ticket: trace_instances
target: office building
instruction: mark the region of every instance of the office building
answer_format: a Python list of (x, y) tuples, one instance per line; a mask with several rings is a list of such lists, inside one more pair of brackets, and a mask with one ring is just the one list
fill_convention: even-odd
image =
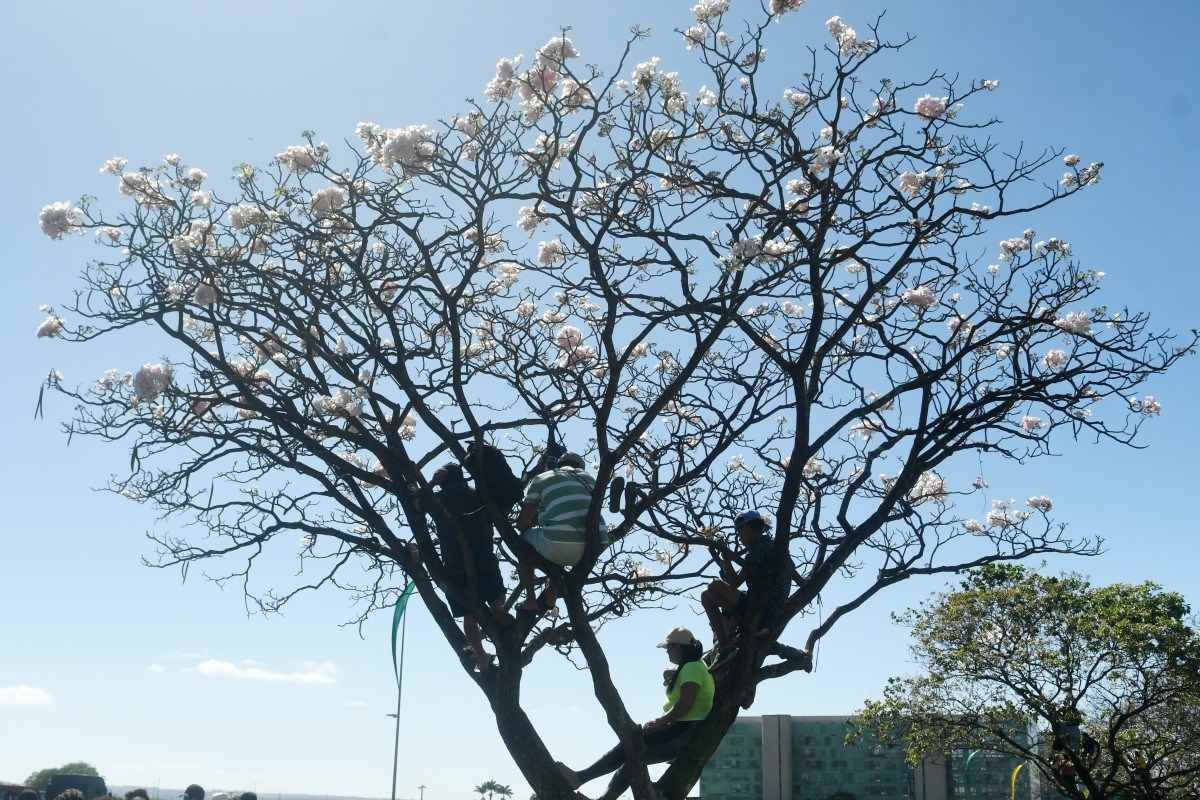
[[(914, 767), (906, 762), (903, 750), (868, 737), (848, 746), (845, 742), (850, 717), (768, 715), (760, 717), (741, 717), (734, 723), (702, 774), (699, 793), (704, 800), (1009, 800), (1012, 772), (1020, 762), (1002, 754), (978, 752), (950, 754), (949, 758), (931, 757)], [(1035, 795), (1024, 769), (1018, 778), (1017, 797), (1027, 800)]]

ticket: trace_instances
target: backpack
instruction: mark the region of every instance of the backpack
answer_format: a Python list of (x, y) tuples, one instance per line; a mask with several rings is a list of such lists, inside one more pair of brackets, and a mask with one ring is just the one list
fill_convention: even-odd
[(484, 442), (480, 447), (473, 443), (467, 449), (468, 462), (478, 492), (491, 500), (503, 512), (508, 512), (520, 501), (524, 493), (522, 481), (512, 471), (503, 452), (493, 445)]

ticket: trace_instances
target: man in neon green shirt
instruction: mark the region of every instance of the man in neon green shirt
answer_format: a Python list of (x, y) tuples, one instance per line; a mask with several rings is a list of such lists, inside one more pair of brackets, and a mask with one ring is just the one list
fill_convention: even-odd
[[(659, 646), (666, 649), (669, 660), (678, 667), (667, 685), (667, 699), (662, 716), (643, 725), (643, 733), (646, 745), (645, 760), (648, 764), (668, 762), (674, 759), (688, 742), (695, 728), (711, 712), (715, 693), (715, 682), (702, 658), (704, 649), (687, 628), (675, 628)], [(597, 800), (616, 800), (629, 786), (625, 768), (625, 757), (623, 747), (619, 744), (588, 767), (577, 772), (563, 765), (559, 766), (573, 790), (602, 774), (613, 773), (607, 791)]]

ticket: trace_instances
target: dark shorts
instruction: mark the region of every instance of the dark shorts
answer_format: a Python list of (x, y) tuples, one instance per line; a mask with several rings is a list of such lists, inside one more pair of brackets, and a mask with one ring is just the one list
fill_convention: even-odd
[[(488, 603), (505, 594), (505, 588), (498, 562), (494, 557), (490, 559), (481, 559), (476, 565), (476, 571), (475, 590), (482, 602)], [(449, 573), (446, 579), (466, 593), (468, 585), (468, 580), (465, 572)], [(456, 618), (461, 618), (469, 612), (452, 598), (447, 597), (448, 604), (452, 614)]]

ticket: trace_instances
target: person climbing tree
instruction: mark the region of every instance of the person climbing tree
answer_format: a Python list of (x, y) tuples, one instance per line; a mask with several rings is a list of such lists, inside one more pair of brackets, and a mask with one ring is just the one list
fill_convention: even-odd
[[(557, 465), (537, 474), (529, 482), (517, 524), (525, 541), (547, 560), (562, 567), (571, 567), (579, 562), (585, 551), (588, 513), (595, 488), (595, 478), (584, 471), (584, 459), (576, 453), (566, 452), (557, 459)], [(546, 589), (539, 598), (536, 593), (535, 565), (522, 559), (518, 567), (521, 583), (527, 597), (520, 610), (531, 613), (543, 613), (552, 608), (557, 598), (552, 582), (548, 581)], [(605, 526), (601, 520), (600, 535), (607, 538)]]
[[(461, 594), (475, 594), (500, 622), (508, 616), (504, 610), (505, 592), (498, 560), (494, 550), (494, 527), (478, 493), (467, 484), (461, 466), (447, 463), (435, 472), (429, 484), (436, 488), (433, 497), (441, 505), (451, 524), (437, 526), (436, 532), (449, 587)], [(479, 622), (452, 593), (447, 592), (448, 605), (454, 618), (463, 618), (463, 627), (469, 649), (479, 671), (484, 672), (491, 666), (491, 657), (484, 648)]]
[[(703, 647), (688, 628), (678, 627), (671, 631), (658, 647), (666, 649), (669, 660), (676, 668), (670, 681), (666, 683), (667, 699), (662, 716), (642, 725), (646, 748), (643, 758), (647, 764), (661, 763), (673, 760), (686, 744), (698, 723), (704, 720), (712, 709), (715, 693), (715, 681), (703, 659)], [(604, 774), (613, 773), (608, 788), (599, 800), (615, 800), (630, 786), (625, 767), (624, 745), (618, 744), (591, 765), (577, 772), (558, 764), (570, 786), (574, 789)]]

